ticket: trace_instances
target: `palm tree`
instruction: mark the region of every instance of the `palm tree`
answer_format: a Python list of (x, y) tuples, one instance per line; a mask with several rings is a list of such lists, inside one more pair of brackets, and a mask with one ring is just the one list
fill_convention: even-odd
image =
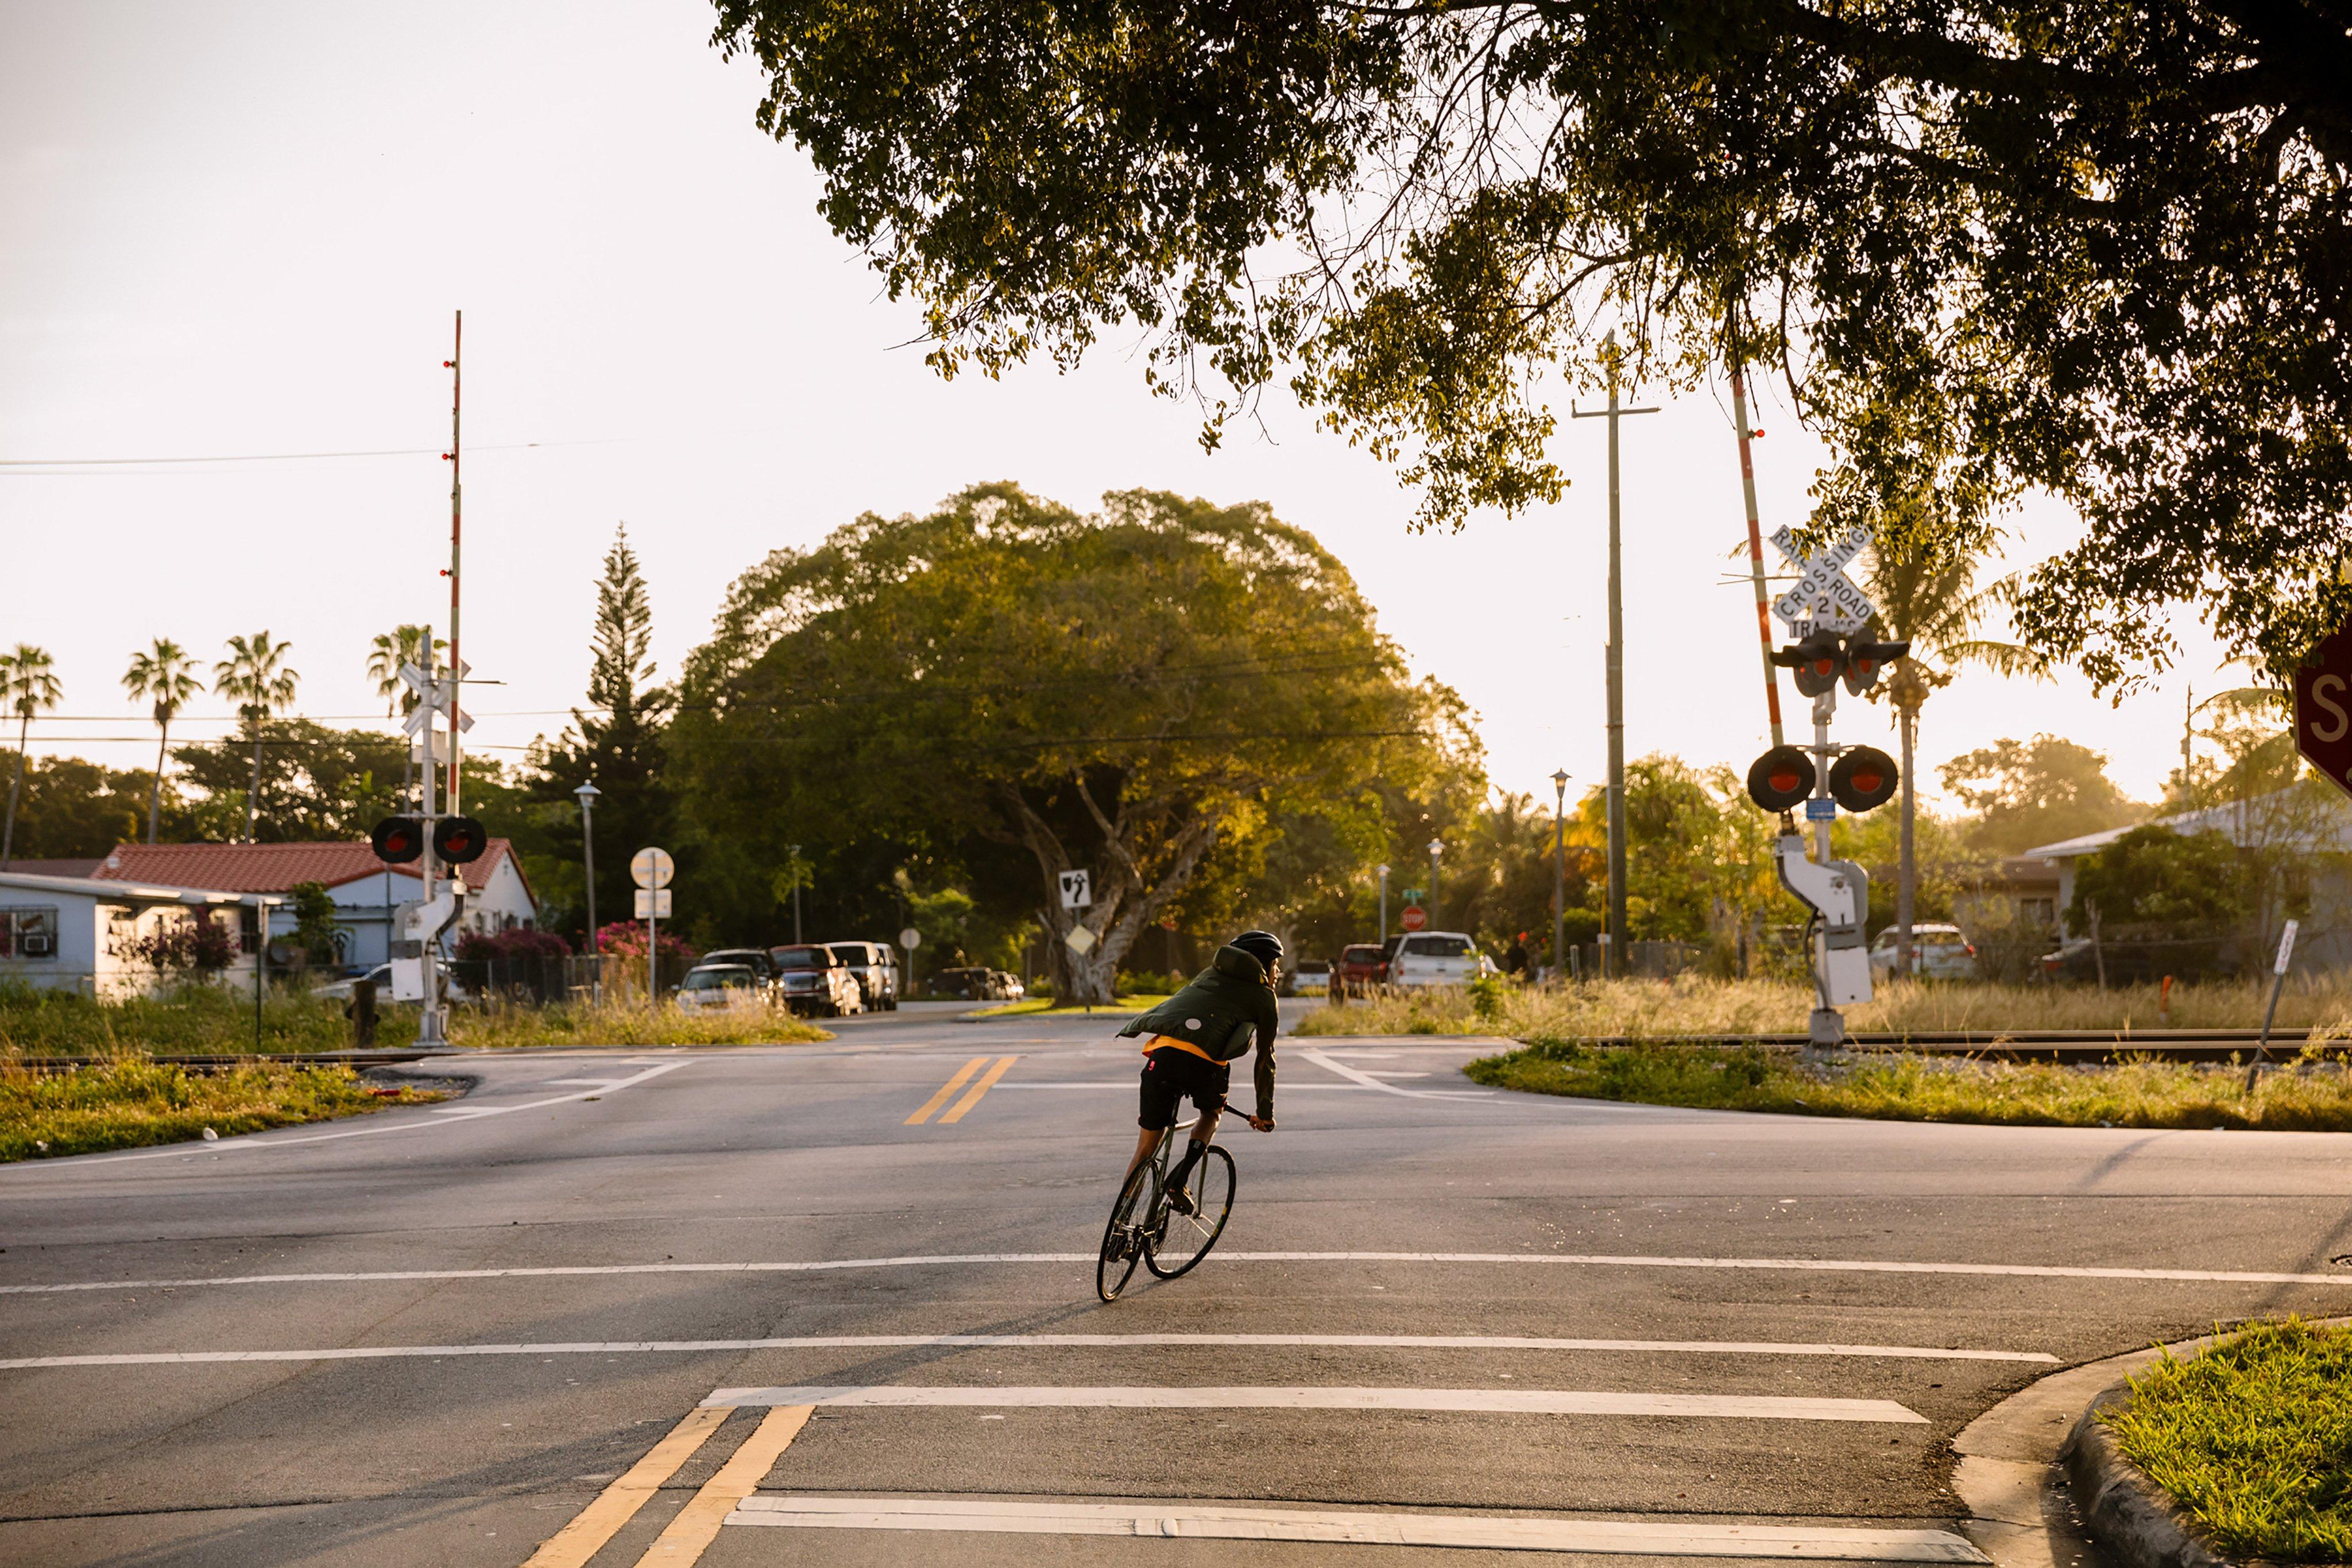
[(226, 642), (231, 655), (215, 664), (215, 691), (238, 703), (240, 716), (246, 722), (253, 750), (252, 779), (248, 793), (247, 842), (256, 841), (262, 727), (276, 708), (293, 703), (299, 674), (284, 664), (291, 643), (275, 642), (265, 629), (249, 639), (232, 635)]
[(179, 706), (205, 688), (195, 675), (196, 661), (169, 639), (155, 639), (149, 651), (134, 653), (121, 684), (134, 701), (151, 700), (152, 716), (159, 727), (158, 765), (152, 780), (146, 841), (151, 845), (157, 842), (161, 785), (167, 754), (168, 728)]
[(0, 655), (0, 700), (5, 700), (20, 720), (19, 749), (10, 787), (5, 828), (0, 828), (0, 871), (10, 865), (13, 851), (13, 832), (21, 788), (30, 719), (38, 712), (55, 707), (62, 697), (61, 686), (53, 671), (53, 659), (46, 650), (20, 643), (12, 654)]
[[(423, 668), (427, 655), (428, 626), (402, 625), (373, 638), (366, 675), (376, 684), (376, 694), (387, 700), (387, 716), (408, 717), (419, 704), (422, 697), (401, 678), (402, 666), (412, 663)], [(408, 802), (413, 791), (414, 748), (404, 754), (402, 801)], [(431, 639), (431, 653), (436, 655), (446, 647), (446, 639)]]
[(2012, 603), (2019, 585), (2012, 576), (1979, 590), (1974, 584), (1978, 559), (1954, 544), (1950, 531), (1938, 526), (1931, 497), (1913, 501), (1872, 549), (1864, 586), (1876, 607), (1879, 636), (1911, 642), (1911, 653), (1890, 665), (1885, 682), (1868, 693), (1873, 701), (1884, 696), (1894, 704), (1899, 716), (1902, 789), (1896, 915), (1898, 974), (1911, 973), (1911, 936), (1916, 898), (1916, 745), (1919, 712), (1931, 691), (1950, 684), (1960, 666), (1972, 664), (2003, 675), (2049, 675), (2048, 657), (2019, 644), (1975, 636), (1984, 620)]

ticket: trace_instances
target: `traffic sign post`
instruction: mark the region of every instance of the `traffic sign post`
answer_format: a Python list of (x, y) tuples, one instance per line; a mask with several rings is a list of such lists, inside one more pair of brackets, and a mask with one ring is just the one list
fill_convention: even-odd
[(2352, 622), (2348, 622), (2315, 645), (2293, 679), (2294, 727), (2299, 753), (2335, 785), (2352, 793)]
[(1061, 907), (1067, 912), (1091, 907), (1090, 872), (1081, 869), (1060, 871), (1058, 877)]
[(675, 861), (666, 850), (648, 846), (633, 855), (630, 866), (632, 877), (638, 890), (635, 895), (635, 914), (647, 922), (648, 944), (648, 1005), (658, 1007), (658, 919), (670, 914), (672, 895), (668, 888), (675, 876)]

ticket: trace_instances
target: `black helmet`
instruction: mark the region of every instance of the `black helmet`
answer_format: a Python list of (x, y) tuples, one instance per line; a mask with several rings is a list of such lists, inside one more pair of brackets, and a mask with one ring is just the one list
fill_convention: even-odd
[(1279, 937), (1269, 932), (1262, 930), (1251, 930), (1236, 936), (1228, 945), (1245, 952), (1257, 958), (1269, 972), (1284, 958), (1285, 947)]

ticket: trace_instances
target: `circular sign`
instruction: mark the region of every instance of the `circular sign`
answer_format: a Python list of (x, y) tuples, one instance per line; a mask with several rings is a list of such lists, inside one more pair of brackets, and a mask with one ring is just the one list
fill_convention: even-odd
[(919, 946), (921, 941), (920, 932), (910, 926), (903, 929), (898, 935), (898, 943), (902, 947), (911, 951)]
[(668, 886), (675, 876), (675, 862), (667, 852), (656, 847), (646, 847), (636, 852), (630, 862), (631, 873), (636, 887), (647, 889), (657, 889)]
[(1400, 922), (1402, 927), (1408, 932), (1418, 932), (1425, 926), (1427, 920), (1426, 912), (1417, 904), (1409, 904), (1401, 912)]

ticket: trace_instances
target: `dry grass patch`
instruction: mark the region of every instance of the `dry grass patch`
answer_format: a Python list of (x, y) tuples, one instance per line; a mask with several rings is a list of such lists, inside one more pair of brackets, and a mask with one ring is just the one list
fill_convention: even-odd
[[(668, 1002), (649, 1006), (641, 995), (593, 1003), (565, 1003), (539, 1006), (494, 1005), (453, 1009), (448, 1027), (453, 1044), (474, 1049), (530, 1049), (571, 1046), (667, 1047), (824, 1042), (835, 1037), (814, 1023), (779, 1011), (758, 1008), (685, 1011)], [(408, 1038), (387, 1031), (379, 1037), (387, 1041)]]

